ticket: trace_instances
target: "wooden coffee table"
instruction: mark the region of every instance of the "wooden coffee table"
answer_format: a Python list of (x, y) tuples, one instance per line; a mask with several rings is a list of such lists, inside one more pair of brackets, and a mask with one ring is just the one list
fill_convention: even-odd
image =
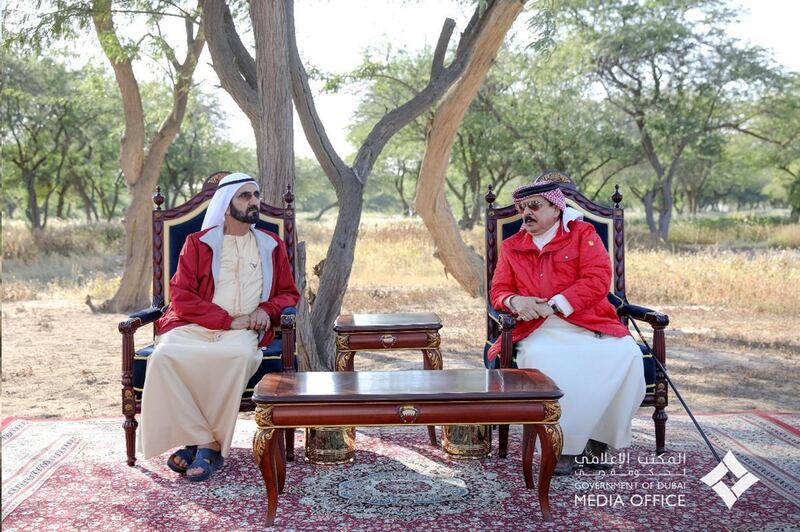
[(283, 431), (299, 427), (429, 425), (523, 424), (522, 470), (527, 489), (533, 489), (532, 464), (536, 438), (541, 440), (542, 457), (539, 474), (538, 499), (544, 519), (550, 522), (549, 487), (554, 469), (561, 452), (563, 438), (559, 424), (560, 410), (558, 400), (563, 394), (549, 377), (535, 369), (505, 369), (501, 370), (459, 370), (384, 372), (315, 372), (266, 374), (257, 386), (252, 399), (256, 404), (255, 417), (258, 429), (253, 441), (254, 454), (265, 482), (268, 498), (266, 525), (272, 527), (277, 512), (278, 494), (283, 492), (286, 476), (286, 464)]

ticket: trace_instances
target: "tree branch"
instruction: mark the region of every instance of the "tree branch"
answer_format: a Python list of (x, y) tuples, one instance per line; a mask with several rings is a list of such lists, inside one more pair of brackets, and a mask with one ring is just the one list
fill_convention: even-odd
[(289, 6), (288, 20), (289, 58), (292, 83), (293, 100), (307, 139), (317, 159), (337, 192), (344, 185), (346, 177), (351, 175), (351, 170), (339, 156), (333, 146), (317, 113), (306, 71), (300, 58), (296, 40), (293, 5)]
[[(158, 161), (159, 166), (179, 130), (185, 114), (192, 82), (193, 74), (205, 43), (205, 34), (201, 25), (188, 48), (183, 63), (175, 61), (177, 65), (175, 82), (173, 86), (173, 105), (169, 114), (162, 123), (158, 131), (151, 140), (147, 156), (148, 161)], [(187, 39), (193, 32), (191, 27), (192, 23), (190, 21), (186, 27)]]
[(139, 177), (144, 158), (145, 131), (144, 120), (144, 113), (138, 83), (134, 74), (130, 58), (123, 54), (123, 48), (118, 38), (113, 22), (111, 11), (111, 0), (94, 0), (92, 16), (97, 36), (103, 50), (111, 64), (120, 90), (124, 112), (125, 132), (121, 142), (120, 157), (120, 165), (125, 175), (126, 183), (130, 186), (134, 186)]
[[(435, 102), (442, 97), (449, 87), (460, 77), (467, 65), (472, 54), (475, 37), (482, 29), (489, 17), (480, 17), (480, 4), (475, 11), (469, 25), (462, 34), (457, 49), (456, 56), (448, 66), (442, 69), (439, 76), (431, 79), (427, 85), (418, 93), (404, 104), (386, 114), (372, 129), (357, 153), (353, 166), (353, 170), (360, 182), (364, 183), (375, 161), (390, 138), (403, 127), (415, 119)], [(439, 41), (443, 39), (448, 30), (448, 25), (445, 23)], [(490, 2), (487, 12), (492, 9), (494, 2)]]
[(448, 44), (452, 35), (453, 30), (455, 26), (455, 22), (453, 19), (447, 18), (444, 22), (433, 56), (430, 79), (435, 79), (440, 76), (444, 68), (444, 59), (447, 49)]
[(249, 73), (249, 63), (236, 53), (237, 45), (231, 42), (231, 35), (236, 34), (227, 4), (219, 0), (200, 0), (203, 12), (203, 27), (208, 39), (209, 50), (212, 57), (213, 67), (219, 77), (222, 87), (227, 91), (253, 124), (258, 122), (258, 95), (254, 84), (250, 84), (250, 79), (255, 80), (255, 66), (251, 57), (252, 67), (252, 78), (248, 79)]

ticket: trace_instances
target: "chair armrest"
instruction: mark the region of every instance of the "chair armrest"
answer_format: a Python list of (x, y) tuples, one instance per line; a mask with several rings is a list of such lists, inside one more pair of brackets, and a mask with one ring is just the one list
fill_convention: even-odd
[(497, 323), (500, 328), (500, 340), (501, 344), (500, 351), (501, 367), (506, 368), (511, 366), (513, 351), (512, 332), (516, 325), (516, 318), (510, 314), (498, 311), (491, 306), (487, 306), (487, 312), (490, 318)]
[(141, 310), (129, 315), (128, 319), (119, 323), (118, 328), (121, 334), (132, 334), (139, 328), (145, 325), (153, 322), (164, 315), (164, 309), (151, 307), (151, 308)]
[(281, 328), (288, 327), (294, 328), (297, 311), (295, 307), (285, 307), (281, 312), (280, 322)]
[(503, 312), (498, 311), (492, 307), (487, 307), (487, 312), (490, 318), (494, 321), (500, 326), (501, 330), (508, 330), (513, 329), (516, 325), (516, 321), (515, 317), (510, 314)]
[(284, 371), (295, 371), (295, 339), (296, 333), (295, 329), (296, 323), (296, 314), (297, 312), (295, 307), (287, 307), (282, 310), (280, 320), (280, 324), (282, 343), (282, 363)]
[(617, 310), (619, 317), (626, 317), (646, 322), (653, 327), (665, 327), (669, 325), (669, 319), (668, 315), (656, 311), (645, 307), (628, 304), (620, 306)]

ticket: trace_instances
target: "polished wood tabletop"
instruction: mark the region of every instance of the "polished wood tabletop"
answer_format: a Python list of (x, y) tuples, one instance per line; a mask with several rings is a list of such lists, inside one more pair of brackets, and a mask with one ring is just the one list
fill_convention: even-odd
[(337, 318), (334, 324), (334, 330), (338, 332), (368, 332), (373, 330), (386, 331), (397, 331), (413, 329), (418, 330), (439, 330), (442, 326), (441, 320), (436, 313), (398, 313), (378, 314), (363, 314), (341, 315)]
[(551, 400), (560, 398), (563, 394), (551, 379), (537, 369), (476, 370), (470, 369), (455, 370), (427, 371), (423, 370), (370, 372), (307, 372), (273, 373), (265, 375), (257, 385), (252, 400), (257, 403), (279, 404), (284, 403), (327, 402), (400, 401), (521, 400)]

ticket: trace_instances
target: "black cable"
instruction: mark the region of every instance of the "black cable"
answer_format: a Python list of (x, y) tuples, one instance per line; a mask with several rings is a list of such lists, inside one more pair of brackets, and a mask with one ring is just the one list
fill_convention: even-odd
[[(636, 323), (635, 319), (628, 320), (631, 322), (639, 335), (641, 340), (653, 356), (653, 359), (659, 368), (663, 373), (667, 381), (670, 385), (682, 405), (697, 429), (718, 463), (722, 461), (718, 454), (697, 421), (668, 374), (665, 367), (656, 356), (655, 353), (645, 339), (641, 331)], [(623, 299), (627, 305), (628, 303), (627, 297), (623, 296)]]

